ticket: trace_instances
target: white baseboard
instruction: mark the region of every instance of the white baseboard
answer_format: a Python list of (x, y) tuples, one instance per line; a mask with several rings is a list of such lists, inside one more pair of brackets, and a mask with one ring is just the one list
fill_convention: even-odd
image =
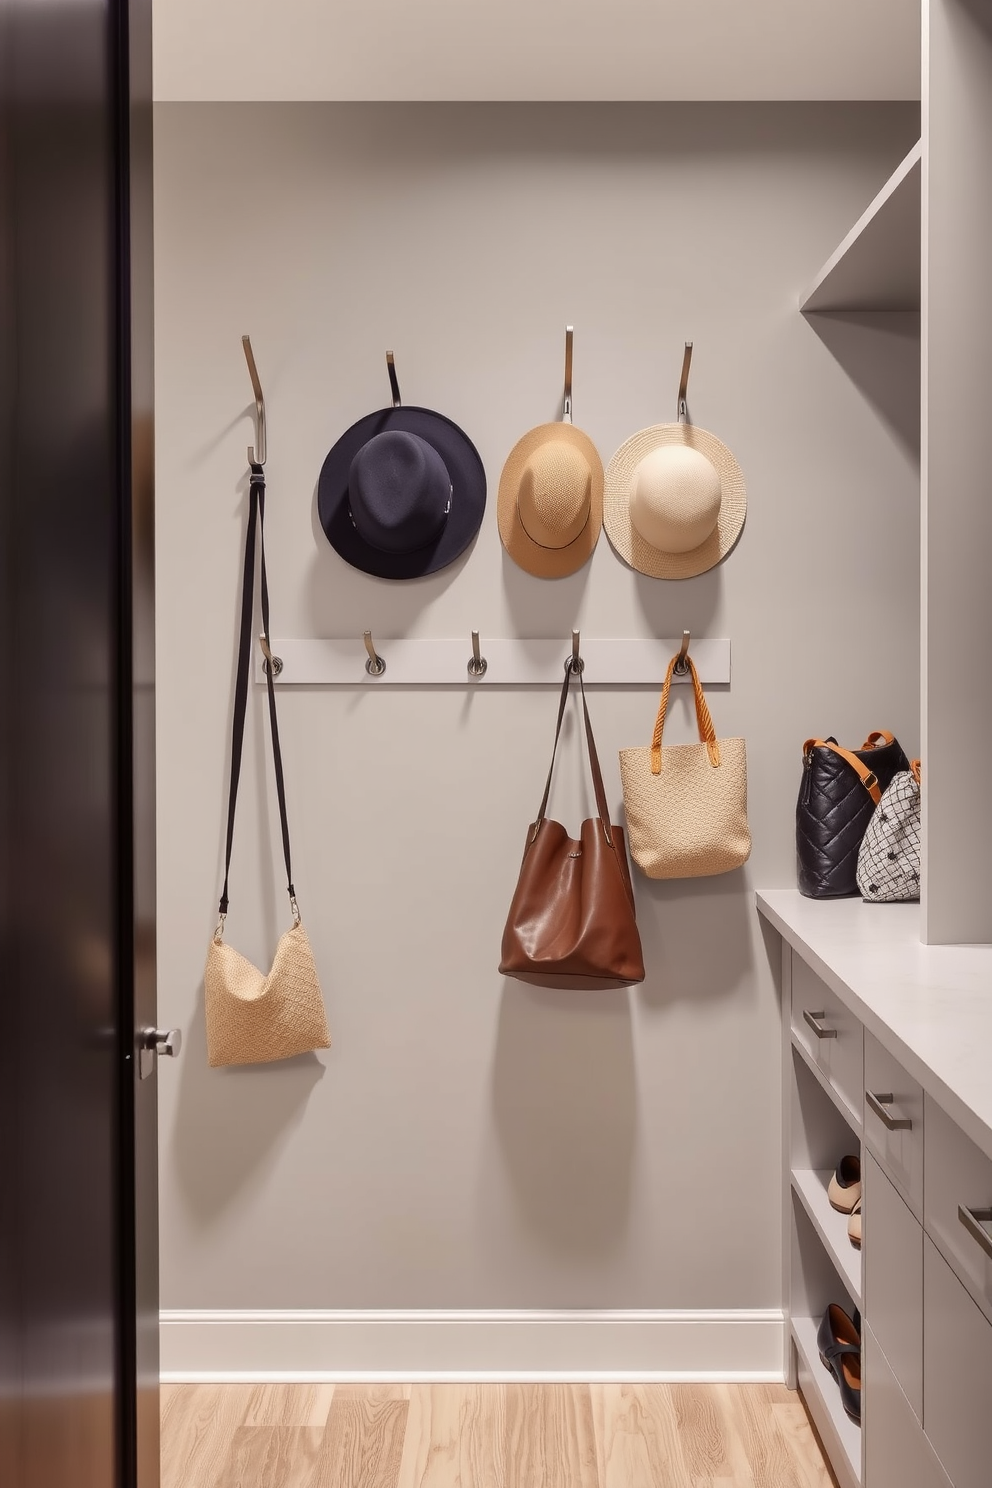
[(778, 1310), (698, 1311), (204, 1311), (164, 1310), (161, 1315), (161, 1369), (164, 1382), (236, 1380), (590, 1380), (597, 1379), (781, 1381), (785, 1320)]

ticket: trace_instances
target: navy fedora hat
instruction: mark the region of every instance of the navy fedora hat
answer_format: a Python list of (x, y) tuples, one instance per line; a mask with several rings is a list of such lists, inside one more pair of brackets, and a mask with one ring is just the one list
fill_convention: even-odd
[(422, 407), (402, 406), (392, 353), (386, 353), (394, 405), (364, 416), (342, 435), (325, 458), (318, 481), (318, 516), (329, 543), (351, 566), (387, 580), (420, 577), (442, 569), (460, 556), (478, 533), (486, 506), (486, 478), (481, 458), (467, 434), (444, 415)]

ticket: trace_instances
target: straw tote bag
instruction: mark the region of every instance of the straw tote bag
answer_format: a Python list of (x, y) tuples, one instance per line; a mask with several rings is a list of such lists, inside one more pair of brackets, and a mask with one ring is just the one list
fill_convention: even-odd
[(293, 925), (279, 940), (270, 972), (263, 973), (224, 940), (236, 808), (250, 677), (256, 537), (258, 533), (263, 633), (268, 646), (269, 610), (264, 551), (264, 476), (260, 465), (252, 464), (249, 515), (246, 538), (238, 665), (235, 697), (224, 884), (220, 901), (218, 924), (209, 948), (205, 973), (206, 1028), (209, 1064), (213, 1067), (275, 1061), (330, 1045), (327, 1021), (313, 954), (301, 919), (292, 878), (290, 843), (272, 669), (267, 669), (268, 708), (285, 865)]
[(750, 857), (751, 839), (747, 815), (746, 747), (744, 738), (716, 739), (710, 712), (691, 656), (684, 658), (691, 675), (700, 743), (662, 747), (663, 730), (677, 656), (671, 660), (664, 681), (651, 746), (620, 751), (620, 769), (632, 858), (649, 878), (664, 879), (717, 875), (739, 868)]
[[(591, 983), (632, 983), (644, 980), (643, 956), (635, 917), (634, 898), (622, 829), (610, 823), (602, 776), (584, 693), (581, 671), (568, 664), (562, 689), (551, 765), (537, 819), (529, 828), (517, 884), (503, 934), (500, 973), (528, 980), (555, 977), (586, 979)], [(563, 825), (545, 816), (571, 675), (579, 678), (588, 755), (599, 816), (583, 822), (579, 841), (570, 838)]]

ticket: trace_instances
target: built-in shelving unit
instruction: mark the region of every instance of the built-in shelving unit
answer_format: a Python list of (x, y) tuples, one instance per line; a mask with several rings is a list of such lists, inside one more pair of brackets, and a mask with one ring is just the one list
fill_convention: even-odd
[(801, 1041), (793, 1035), (792, 1042), (795, 1053), (803, 1062), (823, 1091), (849, 1126), (854, 1134), (857, 1142), (861, 1142), (862, 1132), (862, 1123), (859, 1116), (824, 1074)]
[(836, 311), (919, 311), (921, 302), (921, 211), (922, 143), (918, 141), (826, 263), (799, 302), (802, 313)]
[(849, 1239), (847, 1216), (833, 1209), (829, 1201), (827, 1190), (833, 1170), (794, 1169), (791, 1175), (792, 1186), (836, 1268), (856, 1304), (861, 1307), (861, 1252)]
[[(853, 1483), (860, 1484), (862, 1453), (861, 1428), (846, 1415), (842, 1405), (839, 1390), (832, 1386), (830, 1377), (820, 1361), (817, 1345), (818, 1319), (794, 1315), (791, 1325), (792, 1336), (799, 1354), (800, 1376), (806, 1398), (818, 1430), (826, 1445), (838, 1477), (843, 1477), (845, 1467)], [(823, 1377), (828, 1388), (818, 1389), (818, 1375)]]

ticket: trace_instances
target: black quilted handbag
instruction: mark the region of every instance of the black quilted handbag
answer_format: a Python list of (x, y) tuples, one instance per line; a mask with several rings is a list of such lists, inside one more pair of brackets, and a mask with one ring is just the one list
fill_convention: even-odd
[(804, 896), (818, 899), (858, 895), (856, 878), (859, 849), (872, 814), (896, 772), (908, 770), (909, 762), (893, 735), (884, 730), (871, 733), (859, 751), (850, 751), (839, 746), (833, 738), (807, 740), (803, 747), (803, 775), (797, 804), (796, 823), (799, 890)]

